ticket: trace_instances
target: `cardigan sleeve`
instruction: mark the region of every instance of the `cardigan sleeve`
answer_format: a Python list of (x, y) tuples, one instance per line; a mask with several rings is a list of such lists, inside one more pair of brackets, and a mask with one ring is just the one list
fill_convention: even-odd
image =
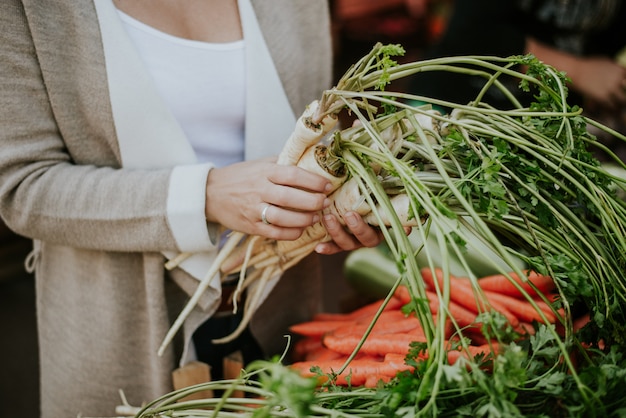
[[(44, 20), (37, 20), (38, 13), (31, 16), (13, 2), (3, 2), (0, 12), (2, 56), (0, 60), (0, 101), (3, 105), (0, 114), (0, 214), (7, 225), (18, 234), (53, 243), (90, 249), (114, 251), (173, 251), (211, 249), (204, 222), (204, 240), (184, 241), (184, 233), (174, 234), (172, 224), (174, 208), (178, 217), (190, 215), (172, 204), (184, 194), (171, 185), (184, 183), (187, 175), (195, 185), (202, 172), (207, 173), (210, 167), (201, 167), (178, 174), (175, 182), (171, 168), (133, 170), (121, 168), (104, 72), (104, 62), (97, 25), (75, 15), (83, 12), (78, 8), (52, 8)], [(197, 205), (188, 208), (196, 218), (204, 215)], [(48, 42), (51, 36), (59, 37), (60, 41)], [(204, 198), (204, 187), (196, 191)]]

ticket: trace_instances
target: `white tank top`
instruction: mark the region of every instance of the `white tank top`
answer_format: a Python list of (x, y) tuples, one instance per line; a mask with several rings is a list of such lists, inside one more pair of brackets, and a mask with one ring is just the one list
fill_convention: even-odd
[(243, 160), (244, 156), (245, 87), (244, 40), (226, 43), (209, 43), (179, 38), (160, 31), (141, 22), (118, 10), (124, 26), (147, 68), (154, 80), (156, 88), (177, 120), (196, 153), (199, 162), (211, 162), (219, 167)]

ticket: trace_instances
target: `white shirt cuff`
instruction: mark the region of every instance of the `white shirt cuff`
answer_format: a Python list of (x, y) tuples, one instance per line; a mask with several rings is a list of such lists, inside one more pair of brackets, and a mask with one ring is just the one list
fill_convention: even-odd
[(213, 164), (199, 164), (178, 166), (173, 169), (170, 179), (167, 207), (167, 218), (180, 251), (185, 252), (199, 252), (211, 250), (215, 247), (215, 243), (210, 239), (205, 216), (206, 192), (206, 182), (209, 171), (213, 168)]

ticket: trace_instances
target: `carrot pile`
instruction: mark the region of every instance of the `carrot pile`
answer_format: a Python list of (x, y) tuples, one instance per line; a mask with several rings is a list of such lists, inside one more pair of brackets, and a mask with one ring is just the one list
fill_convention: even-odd
[[(294, 362), (289, 366), (305, 376), (318, 376), (321, 384), (332, 378), (335, 385), (375, 387), (379, 382), (387, 382), (399, 372), (413, 369), (404, 362), (413, 344), (427, 341), (419, 319), (413, 314), (405, 314), (402, 308), (414, 301), (406, 287), (400, 284), (388, 300), (378, 300), (348, 313), (319, 313), (309, 321), (292, 325), (289, 331), (300, 337), (294, 345), (292, 354)], [(445, 310), (447, 320), (445, 333), (448, 363), (453, 364), (461, 358), (473, 358), (478, 355), (486, 357), (497, 354), (499, 341), (485, 337), (481, 331), (480, 314), (491, 311), (499, 313), (507, 319), (509, 325), (521, 335), (532, 333), (534, 329), (533, 323), (558, 323), (557, 312), (546, 300), (553, 300), (556, 296), (554, 283), (550, 277), (527, 271), (527, 280), (522, 280), (514, 273), (493, 275), (477, 280), (480, 289), (474, 289), (468, 278), (450, 276), (449, 299), (445, 305), (437, 292), (442, 292), (444, 276), (440, 269), (423, 268), (421, 272), (426, 286), (426, 294), (431, 314), (435, 317)], [(418, 355), (418, 359), (426, 359), (428, 354), (422, 351)], [(358, 347), (358, 351), (350, 362), (343, 367)], [(461, 337), (470, 343), (464, 346), (460, 344)], [(370, 332), (362, 343), (363, 336), (371, 326)]]

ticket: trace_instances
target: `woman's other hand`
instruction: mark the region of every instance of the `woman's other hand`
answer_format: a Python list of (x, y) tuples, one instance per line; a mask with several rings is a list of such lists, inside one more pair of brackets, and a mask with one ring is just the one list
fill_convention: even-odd
[(322, 220), (332, 240), (328, 242), (321, 243), (316, 246), (315, 251), (320, 254), (331, 255), (343, 251), (350, 251), (362, 247), (375, 247), (383, 241), (383, 236), (379, 228), (375, 228), (364, 222), (361, 216), (355, 212), (348, 212), (343, 215), (344, 226), (336, 216), (331, 214), (326, 214)]

